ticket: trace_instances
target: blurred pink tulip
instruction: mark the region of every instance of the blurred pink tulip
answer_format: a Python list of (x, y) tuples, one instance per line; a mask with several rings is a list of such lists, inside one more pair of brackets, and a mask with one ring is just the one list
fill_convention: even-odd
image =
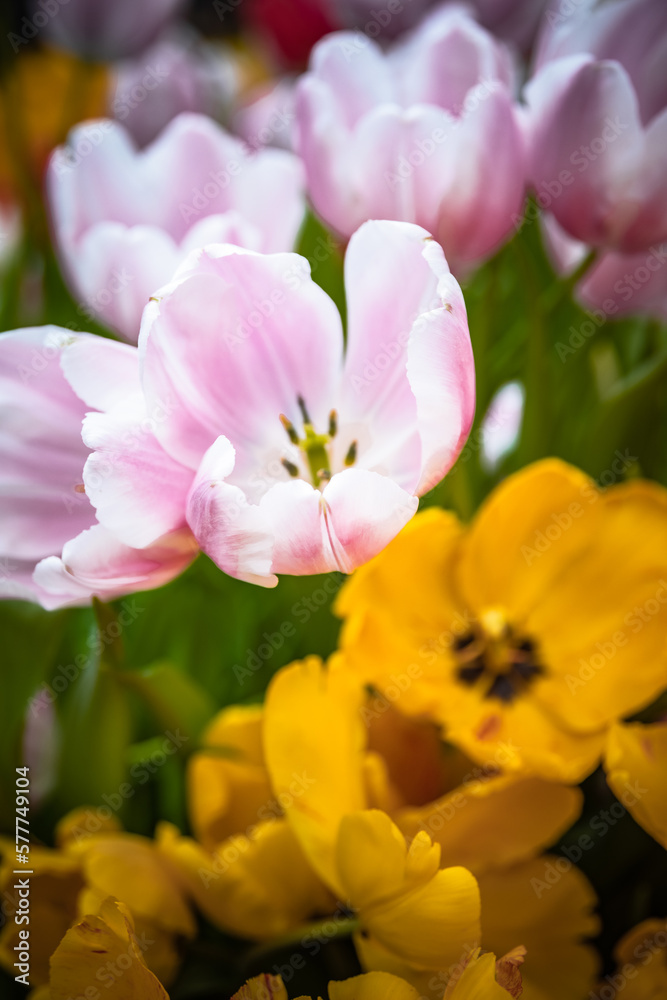
[(297, 147), (305, 163), (310, 196), (317, 212), (339, 233), (349, 236), (364, 220), (376, 218), (417, 222), (438, 238), (454, 271), (466, 270), (495, 250), (511, 231), (524, 197), (524, 148), (513, 99), (513, 71), (508, 52), (460, 8), (447, 7), (428, 18), (415, 33), (384, 54), (376, 44), (361, 34), (335, 33), (322, 40), (313, 51), (309, 70), (297, 87)]
[(37, 14), (42, 20), (44, 32), (51, 41), (86, 58), (104, 60), (122, 58), (139, 52), (152, 42), (162, 28), (185, 4), (186, 0), (116, 0), (109, 2), (95, 0), (56, 0), (50, 6), (38, 0), (32, 0), (31, 12), (34, 23), (40, 27)]
[(183, 114), (174, 119), (154, 143), (138, 152), (123, 125), (107, 120), (88, 123), (73, 129), (67, 147), (56, 150), (49, 165), (47, 184), (54, 236), (68, 281), (84, 315), (96, 317), (130, 341), (137, 342), (142, 311), (152, 293), (169, 279), (191, 250), (212, 242), (231, 242), (263, 253), (292, 249), (304, 215), (303, 170), (296, 156), (283, 150), (263, 149), (254, 153), (210, 119), (196, 114)]
[(139, 56), (119, 62), (114, 68), (109, 114), (122, 122), (139, 146), (144, 146), (153, 141), (172, 119), (182, 112), (192, 112), (205, 114), (217, 119), (222, 117), (231, 103), (237, 85), (236, 72), (232, 60), (219, 50), (205, 43), (195, 35), (181, 29), (167, 34)]
[[(436, 6), (433, 0), (335, 0), (329, 0), (329, 6), (342, 27), (363, 31), (368, 37), (394, 39), (419, 22), (428, 9)], [(467, 6), (482, 25), (498, 37), (522, 48), (528, 47), (534, 37), (541, 16), (547, 5), (547, 0), (472, 0)], [(455, 2), (452, 6), (461, 6)]]
[(556, 6), (546, 14), (537, 48), (536, 69), (551, 61), (576, 54), (590, 54), (597, 60), (612, 60), (620, 63), (629, 75), (637, 97), (641, 122), (646, 125), (667, 106), (667, 73), (663, 70), (667, 59), (667, 4), (662, 0), (589, 0), (580, 4), (568, 4), (564, 13)]
[(529, 108), (526, 120), (529, 154), (529, 174), (540, 204), (548, 208), (562, 227), (572, 237), (591, 246), (607, 248), (622, 254), (635, 254), (667, 239), (667, 107), (644, 124), (632, 79), (619, 61), (596, 61), (592, 56), (573, 54), (545, 63), (525, 90)]
[(234, 130), (241, 136), (251, 149), (270, 146), (292, 150), (294, 145), (293, 136), (295, 116), (295, 81), (291, 78), (283, 78), (271, 86), (259, 88), (250, 93), (245, 101), (235, 114), (233, 120)]
[[(608, 319), (620, 318), (630, 315), (644, 315), (667, 320), (667, 243), (654, 245), (647, 250), (634, 254), (622, 254), (611, 251), (602, 254), (575, 288), (575, 296), (582, 305), (594, 313), (599, 326)], [(588, 249), (586, 245), (574, 240), (565, 233), (552, 216), (545, 216), (541, 222), (547, 251), (555, 269), (561, 274), (570, 274), (586, 255)]]
[[(341, 318), (333, 302), (311, 278), (306, 260), (294, 254), (260, 255), (227, 245), (195, 251), (144, 312), (134, 382), (141, 370), (142, 395), (85, 418), (83, 440), (94, 450), (83, 471), (86, 490), (101, 525), (127, 545), (137, 548), (156, 544), (160, 536), (181, 529), (185, 517), (200, 546), (227, 574), (266, 586), (277, 584), (276, 574), (309, 574), (337, 570), (348, 573), (380, 551), (415, 513), (419, 496), (438, 482), (453, 464), (468, 434), (474, 412), (474, 369), (463, 298), (437, 243), (420, 227), (392, 222), (370, 222), (351, 238), (345, 262), (348, 332), (345, 356)], [(98, 396), (104, 341), (74, 346), (64, 367), (73, 386), (100, 410), (105, 399)], [(142, 432), (141, 447), (126, 448), (145, 423), (145, 414), (153, 415), (152, 434)]]
[(75, 335), (54, 326), (13, 331), (0, 336), (0, 424), (0, 597), (37, 601), (49, 609), (90, 599), (91, 593), (106, 598), (159, 585), (179, 573), (194, 556), (196, 549), (187, 528), (157, 542), (153, 548), (137, 552), (120, 543), (96, 521), (94, 510), (83, 490), (83, 467), (89, 452), (81, 438), (82, 421), (91, 404), (75, 394), (62, 371), (63, 354), (74, 349), (85, 352), (92, 342), (100, 368), (95, 381), (106, 384), (107, 397), (99, 403), (128, 402), (130, 389), (137, 380), (134, 349), (85, 334)]

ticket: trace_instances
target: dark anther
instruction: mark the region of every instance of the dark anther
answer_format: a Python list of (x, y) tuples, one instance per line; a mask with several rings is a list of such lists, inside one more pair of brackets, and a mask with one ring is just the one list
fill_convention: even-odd
[(499, 699), (504, 702), (509, 703), (513, 700), (516, 693), (514, 685), (510, 676), (505, 674), (495, 676), (495, 678), (485, 696), (487, 699), (494, 697)]
[(475, 638), (475, 634), (471, 632), (453, 639), (453, 649), (456, 651), (460, 651), (464, 649), (474, 642)]
[(516, 647), (519, 651), (527, 653), (531, 653), (535, 651), (535, 644), (529, 639), (523, 639)]
[(485, 665), (481, 656), (471, 664), (459, 668), (457, 672), (458, 679), (467, 685), (471, 686), (476, 683), (485, 672)]
[(328, 434), (330, 438), (336, 437), (337, 429), (337, 413), (335, 409), (331, 409), (329, 416)]
[(304, 424), (312, 425), (312, 422), (308, 413), (305, 402), (302, 395), (297, 396), (297, 401), (301, 414)]
[(292, 423), (284, 414), (280, 414), (279, 418), (288, 436), (291, 443), (295, 445), (299, 445), (299, 437)]
[(350, 467), (355, 463), (357, 455), (357, 442), (355, 439), (350, 445), (344, 460), (345, 467)]
[(299, 473), (299, 470), (297, 466), (286, 458), (282, 458), (281, 463), (285, 468), (291, 477), (298, 477)]
[(522, 679), (527, 680), (545, 673), (543, 669), (540, 665), (524, 661), (520, 661), (513, 664), (513, 671), (519, 675)]

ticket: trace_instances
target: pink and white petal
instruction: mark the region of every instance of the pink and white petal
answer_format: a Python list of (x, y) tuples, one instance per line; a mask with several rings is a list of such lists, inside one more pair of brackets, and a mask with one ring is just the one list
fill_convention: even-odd
[(65, 378), (78, 397), (88, 407), (105, 412), (141, 393), (141, 385), (139, 375), (139, 356), (136, 347), (96, 336), (70, 338), (63, 348), (60, 362)]
[(179, 248), (179, 265), (195, 250), (213, 244), (231, 243), (251, 250), (262, 251), (262, 233), (259, 229), (245, 218), (236, 210), (231, 210), (223, 214), (207, 216), (195, 223), (185, 236)]
[(619, 249), (627, 253), (639, 252), (667, 239), (667, 108), (650, 123), (645, 135), (644, 161), (635, 185), (635, 194), (640, 203), (639, 211), (619, 242)]
[(667, 243), (633, 255), (626, 255), (613, 252), (605, 253), (577, 288), (577, 297), (587, 309), (600, 311), (605, 318), (618, 318), (629, 315), (646, 315), (667, 321)]
[(417, 418), (422, 447), (421, 456), (422, 472), (416, 491), (420, 496), (437, 484), (453, 465), (470, 432), (475, 412), (475, 369), (464, 301), (460, 288), (451, 275), (444, 275), (439, 282), (439, 293), (443, 302), (441, 307), (419, 317), (413, 327), (409, 340), (407, 368), (409, 381), (416, 400)]
[(297, 84), (295, 95), (296, 120), (295, 127), (295, 145), (305, 167), (309, 197), (316, 211), (332, 229), (348, 238), (367, 217), (366, 208), (359, 190), (366, 165), (358, 163), (353, 134), (346, 124), (343, 112), (330, 88), (312, 74), (306, 74)]
[(322, 493), (302, 480), (276, 484), (262, 499), (259, 506), (271, 524), (275, 544), (272, 569), (277, 574), (303, 575), (335, 571), (349, 573), (381, 551), (411, 518), (419, 505), (417, 498), (409, 495), (390, 479), (362, 469), (348, 469), (333, 476)]
[(345, 117), (347, 127), (352, 128), (369, 111), (379, 103), (393, 102), (396, 98), (388, 63), (378, 45), (361, 32), (335, 32), (326, 36), (315, 46), (311, 55), (309, 76), (313, 76), (329, 88)]
[(182, 572), (196, 556), (198, 549), (192, 534), (187, 529), (167, 535), (148, 548), (136, 549), (126, 546), (100, 524), (96, 524), (65, 544), (61, 558), (52, 556), (42, 560), (35, 569), (33, 582), (53, 598), (75, 602), (87, 599), (94, 595), (107, 600), (136, 591), (156, 588), (170, 581)]
[(175, 242), (165, 231), (154, 226), (139, 225), (130, 227), (114, 222), (103, 222), (89, 229), (66, 256), (66, 266), (74, 291), (81, 299), (81, 308), (98, 319), (134, 344), (138, 341), (142, 312), (152, 294), (170, 280), (182, 257)]
[(240, 245), (267, 253), (273, 253), (292, 250), (305, 216), (305, 175), (303, 165), (299, 157), (289, 151), (273, 149), (262, 149), (245, 159), (240, 170), (232, 179), (230, 186), (230, 196), (234, 208), (251, 224), (260, 235), (259, 245), (244, 242)]
[[(526, 93), (531, 109), (530, 159), (529, 174), (538, 193), (566, 173), (573, 178), (552, 201), (551, 210), (560, 224), (575, 238), (594, 245), (615, 245), (636, 214), (638, 205), (635, 183), (644, 157), (644, 137), (640, 122), (636, 95), (626, 71), (617, 63), (583, 61), (575, 56), (545, 66), (527, 88)], [(601, 152), (592, 152), (594, 139), (603, 144)]]
[[(410, 492), (414, 491), (421, 474), (421, 448), (417, 423), (417, 407), (407, 373), (407, 347), (413, 325), (419, 316), (441, 305), (438, 289), (438, 281), (449, 272), (441, 249), (424, 229), (408, 223), (371, 221), (364, 224), (351, 239), (345, 259), (345, 277), (348, 314), (347, 352), (338, 399), (341, 432), (335, 443), (339, 449), (347, 450), (351, 438), (358, 440), (358, 461), (361, 466), (389, 476)], [(345, 455), (337, 454), (336, 467)]]
[(185, 527), (187, 497), (193, 478), (192, 471), (174, 460), (165, 452), (154, 434), (155, 421), (148, 417), (142, 396), (136, 396), (108, 413), (89, 413), (85, 419), (83, 427), (83, 440), (92, 451), (86, 462), (83, 473), (86, 494), (96, 511), (98, 521), (126, 545), (136, 548), (144, 548), (168, 533)]
[(98, 339), (86, 334), (77, 335), (54, 326), (15, 330), (0, 336), (0, 519), (0, 559), (35, 561), (60, 550), (67, 540), (94, 522), (94, 511), (80, 489), (83, 465), (88, 453), (81, 439), (81, 426), (86, 408), (67, 383), (60, 366), (61, 354), (65, 345), (74, 341)]
[[(35, 584), (33, 577), (35, 566), (35, 559), (21, 560), (5, 558), (0, 558), (0, 599), (9, 600), (19, 600), (37, 603), (47, 610), (54, 610), (72, 603), (67, 597), (51, 595)], [(77, 600), (73, 603), (83, 603)]]
[(180, 273), (185, 275), (160, 291), (159, 301), (151, 302), (145, 313), (140, 343), (143, 366), (143, 383), (149, 409), (166, 398), (170, 410), (155, 432), (167, 451), (180, 462), (196, 470), (206, 449), (222, 434), (230, 439), (237, 452), (235, 478), (251, 474), (255, 456), (272, 446), (281, 447), (289, 442), (279, 419), (282, 412), (300, 429), (302, 422), (297, 399), (301, 395), (316, 426), (326, 428), (341, 362), (343, 336), (340, 316), (332, 300), (311, 279), (307, 262), (296, 254), (257, 255), (228, 246), (209, 247), (186, 262)]
[(198, 470), (188, 498), (187, 515), (188, 522), (201, 548), (223, 571), (236, 578), (267, 587), (274, 587), (278, 582), (277, 577), (271, 573), (273, 550), (273, 538), (268, 522), (259, 507), (250, 504), (241, 489), (226, 482), (234, 467), (234, 450), (227, 438), (220, 436), (207, 451)]
[[(502, 86), (485, 83), (469, 94), (470, 108), (450, 131), (440, 155), (443, 184), (439, 190), (438, 215), (437, 222), (431, 230), (442, 246), (452, 269), (458, 274), (492, 253), (512, 231), (523, 205), (526, 185), (526, 164), (524, 142), (510, 95)], [(420, 195), (428, 198), (428, 186)], [(449, 182), (445, 188), (445, 177)]]

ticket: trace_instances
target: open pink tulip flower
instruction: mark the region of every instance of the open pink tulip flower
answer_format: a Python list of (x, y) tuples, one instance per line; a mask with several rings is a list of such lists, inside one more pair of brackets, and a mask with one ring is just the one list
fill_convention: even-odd
[(84, 315), (93, 316), (130, 341), (137, 342), (142, 312), (152, 293), (167, 282), (192, 249), (211, 243), (232, 243), (267, 254), (292, 249), (305, 213), (303, 168), (296, 155), (284, 150), (266, 149), (250, 152), (245, 144), (203, 115), (184, 113), (176, 117), (153, 143), (140, 152), (122, 125), (109, 119), (81, 124), (70, 133), (68, 145), (55, 151), (48, 167), (47, 188), (54, 237), (66, 277)]
[(35, 0), (31, 0), (30, 11), (35, 24), (39, 26), (38, 14), (45, 19), (43, 26), (45, 33), (51, 41), (88, 59), (107, 60), (121, 58), (138, 53), (153, 41), (164, 25), (170, 21), (185, 4), (185, 0), (114, 0), (110, 3), (99, 0), (58, 0), (55, 14), (49, 12), (49, 8)]
[(368, 222), (351, 238), (344, 263), (348, 318), (346, 350), (341, 319), (335, 304), (311, 278), (306, 260), (295, 254), (262, 255), (229, 245), (214, 245), (194, 252), (145, 309), (133, 375), (118, 376), (118, 404), (107, 399), (111, 372), (101, 375), (105, 341), (76, 344), (67, 353), (63, 366), (75, 390), (96, 410), (85, 418), (82, 437), (92, 452), (82, 472), (86, 493), (104, 529), (132, 549), (145, 550), (189, 527), (199, 545), (226, 574), (265, 586), (275, 586), (279, 574), (349, 573), (381, 550), (415, 514), (419, 496), (436, 484), (451, 467), (468, 435), (474, 412), (474, 368), (463, 297), (439, 246), (426, 231), (409, 223)]
[(296, 89), (296, 145), (305, 163), (309, 192), (315, 209), (329, 225), (347, 237), (366, 219), (381, 218), (412, 222), (423, 226), (439, 240), (455, 273), (465, 272), (497, 248), (512, 230), (523, 203), (525, 174), (524, 147), (513, 98), (513, 70), (508, 51), (459, 7), (448, 6), (431, 14), (413, 34), (385, 53), (362, 33), (340, 32), (327, 36), (314, 47), (309, 70)]
[(638, 98), (629, 72), (618, 62), (611, 60), (596, 61), (592, 56), (574, 54), (545, 63), (525, 90), (529, 108), (526, 121), (530, 178), (540, 204), (545, 205), (568, 235), (588, 245), (609, 249), (622, 254), (635, 254), (667, 239), (667, 107), (644, 124)]
[[(120, 404), (137, 380), (136, 349), (86, 334), (76, 335), (53, 326), (20, 330), (0, 335), (0, 588), (0, 597), (36, 601), (48, 609), (85, 602), (94, 594), (106, 599), (158, 586), (180, 573), (195, 556), (198, 548), (187, 528), (173, 533), (138, 551), (124, 544), (98, 522), (83, 485), (83, 469), (89, 453), (81, 438), (82, 422), (90, 406), (74, 392), (65, 375), (65, 355), (71, 351), (71, 364), (92, 349), (99, 367), (94, 383), (96, 403), (107, 406)], [(130, 450), (139, 451), (140, 437), (128, 442)]]

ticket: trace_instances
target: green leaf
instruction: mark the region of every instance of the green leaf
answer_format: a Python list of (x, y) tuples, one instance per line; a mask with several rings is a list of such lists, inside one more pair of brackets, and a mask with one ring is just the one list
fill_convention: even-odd
[(161, 724), (168, 729), (179, 730), (194, 741), (215, 712), (215, 703), (196, 681), (169, 663), (163, 662), (135, 671), (120, 672), (117, 677), (119, 683), (135, 691), (140, 698), (144, 700)]

